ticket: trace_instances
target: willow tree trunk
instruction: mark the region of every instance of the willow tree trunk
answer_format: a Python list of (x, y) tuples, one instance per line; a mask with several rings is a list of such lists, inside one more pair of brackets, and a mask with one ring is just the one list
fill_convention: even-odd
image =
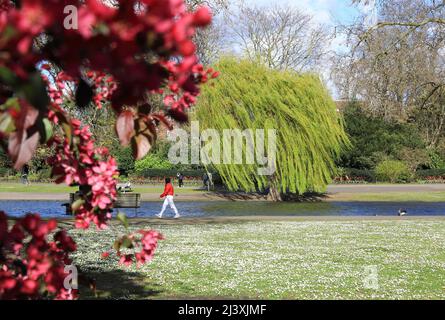
[(271, 176), (269, 180), (270, 184), (269, 185), (269, 192), (267, 196), (267, 200), (270, 201), (277, 202), (282, 201), (282, 196), (280, 191), (278, 178), (274, 175), (272, 176)]

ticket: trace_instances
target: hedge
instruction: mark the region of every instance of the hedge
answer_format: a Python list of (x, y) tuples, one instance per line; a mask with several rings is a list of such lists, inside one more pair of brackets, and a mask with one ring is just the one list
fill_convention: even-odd
[[(361, 182), (374, 183), (378, 181), (376, 174), (374, 170), (363, 170), (351, 168), (345, 168), (341, 170), (343, 171), (342, 176), (336, 177), (334, 180), (337, 182)], [(418, 170), (412, 180), (437, 181), (445, 180), (445, 169), (429, 169), (427, 170)]]
[(416, 176), (420, 179), (426, 180), (427, 179), (433, 177), (445, 179), (445, 169), (430, 169), (426, 170), (419, 170), (416, 172)]
[(366, 170), (351, 168), (344, 168), (343, 171), (343, 175), (340, 177), (336, 177), (335, 180), (338, 181), (361, 181), (371, 183), (373, 183), (377, 181), (376, 175), (374, 171), (375, 170)]
[[(182, 173), (185, 177), (203, 177), (203, 175), (207, 172), (204, 170), (185, 170), (183, 171), (175, 169), (146, 169), (141, 171), (138, 175), (148, 178), (153, 177), (176, 177), (176, 176), (178, 172)], [(212, 176), (215, 177), (216, 173), (212, 172)]]
[[(145, 183), (152, 184), (157, 184), (162, 183), (165, 177), (169, 177), (175, 180), (177, 179), (177, 172), (183, 173), (185, 185), (190, 184), (202, 183), (202, 179), (206, 171), (202, 169), (190, 170), (164, 169), (147, 169), (137, 174), (133, 174), (121, 181), (131, 181), (137, 184)], [(217, 173), (211, 171), (212, 176), (212, 180), (215, 185), (221, 185), (222, 181), (220, 177)]]

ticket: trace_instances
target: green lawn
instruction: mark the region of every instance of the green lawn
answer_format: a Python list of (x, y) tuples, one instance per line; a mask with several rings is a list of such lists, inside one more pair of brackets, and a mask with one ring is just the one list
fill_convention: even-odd
[[(151, 222), (150, 226), (162, 232), (166, 238), (160, 245), (154, 260), (149, 264), (140, 268), (118, 266), (113, 256), (108, 260), (100, 260), (100, 255), (113, 240), (118, 229), (103, 231), (71, 231), (79, 245), (79, 249), (74, 258), (74, 263), (91, 276), (97, 278), (98, 298), (129, 298), (148, 299), (171, 298), (210, 298), (325, 299), (445, 299), (445, 219), (394, 220), (327, 220), (301, 219), (282, 221), (278, 220), (234, 221), (189, 220), (169, 222)], [(365, 287), (366, 268), (378, 268), (378, 289)], [(141, 220), (132, 224), (132, 228), (149, 228), (148, 220)], [(91, 293), (83, 290), (84, 298), (91, 297)]]
[(0, 192), (13, 192), (36, 193), (67, 193), (76, 191), (78, 189), (75, 187), (70, 187), (63, 184), (59, 185), (42, 183), (36, 184), (32, 184), (27, 186), (21, 183), (0, 183)]
[(437, 191), (431, 192), (422, 191), (412, 192), (409, 191), (405, 192), (387, 192), (373, 193), (369, 192), (357, 193), (339, 193), (332, 196), (334, 201), (343, 201), (378, 202), (392, 202), (390, 201), (399, 202), (445, 202), (445, 192), (441, 191)]
[[(70, 187), (63, 184), (57, 185), (56, 184), (44, 183), (32, 184), (28, 186), (20, 183), (0, 183), (0, 192), (12, 192), (35, 193), (53, 193), (58, 194), (74, 192), (79, 188), (76, 187)], [(135, 186), (133, 191), (140, 193), (152, 193), (161, 194), (163, 191), (163, 186)], [(175, 188), (175, 192), (179, 194), (187, 193), (204, 192), (197, 187), (188, 187), (181, 189), (179, 188)]]

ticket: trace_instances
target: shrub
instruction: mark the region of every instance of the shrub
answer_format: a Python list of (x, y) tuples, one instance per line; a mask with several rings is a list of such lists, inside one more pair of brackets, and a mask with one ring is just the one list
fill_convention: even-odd
[(429, 167), (431, 163), (431, 159), (429, 154), (426, 149), (415, 149), (404, 147), (400, 150), (398, 155), (398, 159), (404, 162), (408, 167), (413, 174), (418, 168), (425, 167)]
[(408, 167), (405, 163), (401, 161), (391, 160), (385, 160), (378, 164), (375, 170), (376, 176), (380, 181), (391, 182), (391, 183), (402, 182), (406, 182), (411, 179), (412, 176)]
[(418, 170), (416, 173), (417, 178), (421, 180), (429, 180), (433, 178), (438, 179), (445, 179), (445, 169), (430, 169), (426, 170)]
[(121, 175), (127, 175), (133, 171), (135, 166), (135, 161), (133, 157), (131, 148), (129, 147), (125, 147), (118, 146), (112, 150), (112, 155), (115, 157), (118, 164), (118, 168)]
[(135, 173), (138, 174), (142, 174), (145, 170), (150, 169), (173, 169), (173, 165), (166, 159), (155, 154), (150, 154), (142, 159), (135, 162)]
[[(140, 176), (142, 176), (146, 178), (159, 177), (163, 178), (166, 177), (176, 177), (177, 172), (181, 172), (185, 177), (201, 177), (207, 172), (203, 169), (195, 170), (188, 170), (166, 169), (145, 169), (140, 172)], [(213, 179), (219, 175), (217, 173), (212, 171), (212, 177)]]
[(334, 180), (338, 183), (353, 183), (351, 182), (358, 183), (362, 182), (365, 183), (371, 183), (376, 182), (376, 178), (375, 173), (373, 170), (366, 170), (351, 168), (340, 168), (342, 169), (338, 171), (337, 176)]
[(37, 172), (38, 178), (38, 180), (43, 181), (49, 181), (51, 178), (51, 168), (44, 168)]
[[(345, 108), (343, 112), (346, 131), (350, 138), (353, 147), (348, 149), (343, 149), (341, 161), (337, 162), (338, 166), (349, 168), (369, 169), (374, 168), (387, 157), (394, 158), (404, 161), (407, 159), (399, 158), (403, 149), (412, 150), (425, 150), (426, 148), (421, 135), (414, 124), (386, 121), (379, 117), (375, 117), (367, 113), (362, 105), (356, 102), (351, 102)], [(416, 159), (413, 155), (413, 152), (408, 152), (404, 156)], [(425, 159), (423, 155), (421, 159)]]
[(0, 167), (0, 176), (2, 176), (2, 177), (10, 175), (12, 171), (12, 169), (3, 167)]
[(433, 150), (429, 152), (430, 162), (430, 168), (433, 169), (445, 169), (445, 162), (441, 155), (440, 156), (439, 152)]

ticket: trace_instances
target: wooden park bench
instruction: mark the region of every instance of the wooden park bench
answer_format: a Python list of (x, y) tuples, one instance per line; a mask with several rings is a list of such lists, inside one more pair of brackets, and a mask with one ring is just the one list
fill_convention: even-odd
[[(137, 217), (137, 210), (141, 205), (141, 193), (132, 193), (128, 192), (126, 193), (118, 193), (117, 198), (114, 204), (113, 208), (134, 208)], [(66, 215), (72, 215), (71, 205), (79, 198), (79, 193), (70, 193), (69, 203), (61, 204), (66, 207)]]

